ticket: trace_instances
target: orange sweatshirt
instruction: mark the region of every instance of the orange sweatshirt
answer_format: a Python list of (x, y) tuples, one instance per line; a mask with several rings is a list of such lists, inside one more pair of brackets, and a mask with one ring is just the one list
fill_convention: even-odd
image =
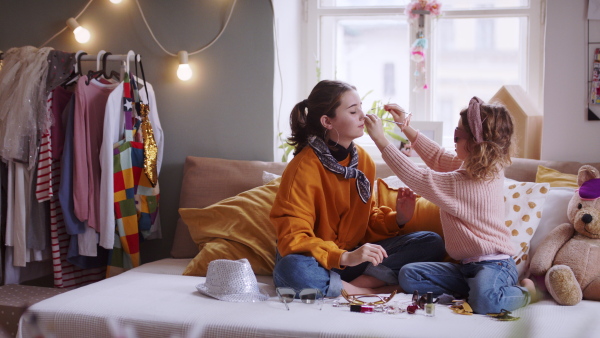
[[(358, 193), (355, 179), (346, 179), (341, 175), (333, 173), (323, 166), (312, 148), (308, 144), (287, 166), (282, 176), (282, 180), (270, 214), (271, 221), (275, 227), (278, 239), (277, 248), (282, 256), (294, 253), (312, 256), (326, 269), (341, 268), (340, 261), (342, 253), (365, 243), (371, 243), (395, 236), (400, 232), (395, 219), (396, 212), (386, 207), (376, 208), (372, 196), (366, 204), (362, 202)], [(358, 169), (362, 171), (370, 181), (372, 193), (375, 177), (375, 166), (370, 156), (360, 147), (356, 145), (359, 158)], [(346, 167), (351, 160), (349, 156), (339, 163)]]

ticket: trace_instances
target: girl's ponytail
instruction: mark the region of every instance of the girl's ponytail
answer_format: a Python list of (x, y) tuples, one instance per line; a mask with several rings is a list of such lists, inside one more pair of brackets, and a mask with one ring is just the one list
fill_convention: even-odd
[(308, 130), (307, 116), (308, 106), (308, 102), (305, 98), (305, 100), (301, 101), (294, 106), (290, 115), (290, 122), (291, 132), (292, 136), (288, 139), (287, 143), (295, 147), (294, 155), (296, 155), (308, 142), (309, 135)]

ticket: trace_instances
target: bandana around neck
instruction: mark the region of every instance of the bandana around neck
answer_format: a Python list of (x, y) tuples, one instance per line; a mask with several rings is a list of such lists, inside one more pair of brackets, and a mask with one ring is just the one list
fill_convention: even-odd
[(324, 167), (334, 173), (342, 175), (346, 179), (355, 178), (358, 193), (363, 203), (367, 203), (371, 195), (370, 188), (370, 182), (363, 172), (357, 169), (358, 163), (358, 153), (355, 146), (353, 146), (350, 154), (351, 158), (348, 167), (343, 166), (334, 158), (329, 149), (323, 140), (313, 135), (308, 142)]

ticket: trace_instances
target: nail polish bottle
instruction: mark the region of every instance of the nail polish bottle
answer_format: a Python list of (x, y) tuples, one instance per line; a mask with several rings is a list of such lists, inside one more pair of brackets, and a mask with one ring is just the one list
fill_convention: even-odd
[(426, 316), (432, 317), (435, 316), (435, 305), (433, 302), (433, 296), (432, 292), (427, 292), (426, 302), (425, 306), (425, 310)]

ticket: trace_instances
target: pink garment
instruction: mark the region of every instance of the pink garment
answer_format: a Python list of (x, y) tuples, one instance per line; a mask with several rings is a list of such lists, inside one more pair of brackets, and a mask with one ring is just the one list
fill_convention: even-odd
[(503, 193), (504, 172), (502, 170), (498, 177), (491, 181), (477, 181), (469, 178), (465, 171), (459, 168), (463, 162), (453, 154), (446, 151), (430, 139), (419, 133), (413, 145), (413, 149), (421, 156), (428, 168), (420, 168), (408, 157), (400, 152), (398, 148), (391, 144), (382, 151), (383, 158), (393, 171), (407, 186), (420, 195), (437, 205), (440, 209), (440, 215), (448, 254), (454, 259), (459, 260), (486, 255), (500, 254), (515, 255), (515, 250), (510, 241), (510, 234), (508, 229), (504, 224), (504, 217), (505, 211)]
[(97, 230), (99, 222), (99, 212), (100, 203), (99, 198), (101, 171), (99, 157), (103, 134), (105, 108), (108, 97), (112, 91), (118, 84), (103, 84), (95, 80), (90, 81), (89, 85), (85, 84), (87, 77), (83, 75), (78, 81), (75, 91), (76, 96), (74, 117), (73, 160), (73, 188), (74, 212), (79, 221), (87, 221), (89, 227)]

